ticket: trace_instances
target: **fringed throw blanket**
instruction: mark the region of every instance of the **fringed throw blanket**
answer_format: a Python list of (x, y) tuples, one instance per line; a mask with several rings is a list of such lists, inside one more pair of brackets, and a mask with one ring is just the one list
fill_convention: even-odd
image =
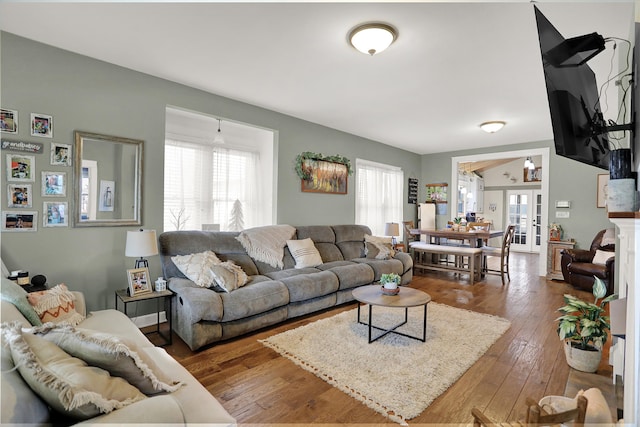
[(264, 262), (274, 267), (283, 268), (284, 266), (283, 260), (286, 241), (292, 238), (295, 232), (295, 228), (289, 225), (274, 225), (270, 226), (258, 227), (242, 231), (236, 239), (240, 242), (250, 257), (254, 258), (255, 260)]

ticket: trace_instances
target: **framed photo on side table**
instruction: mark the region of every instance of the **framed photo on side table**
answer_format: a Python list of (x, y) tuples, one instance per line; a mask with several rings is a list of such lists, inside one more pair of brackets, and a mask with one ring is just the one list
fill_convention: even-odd
[(151, 284), (149, 280), (149, 272), (148, 268), (138, 268), (134, 269), (128, 269), (127, 273), (129, 288), (129, 293), (131, 297), (152, 292), (151, 291)]

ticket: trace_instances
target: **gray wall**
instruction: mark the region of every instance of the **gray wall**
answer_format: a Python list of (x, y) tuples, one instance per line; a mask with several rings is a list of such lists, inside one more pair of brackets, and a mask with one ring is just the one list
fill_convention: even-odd
[[(19, 134), (2, 134), (2, 139), (44, 143), (44, 153), (36, 156), (36, 180), (33, 184), (33, 209), (40, 213), (38, 231), (34, 233), (2, 233), (2, 258), (10, 270), (21, 269), (48, 276), (49, 284), (66, 283), (70, 288), (85, 292), (89, 309), (95, 310), (114, 306), (114, 290), (126, 287), (126, 268), (133, 268), (134, 260), (124, 256), (126, 230), (134, 228), (115, 227), (99, 228), (42, 228), (42, 201), (39, 179), (41, 170), (65, 171), (71, 179), (72, 167), (50, 166), (49, 161), (50, 142), (73, 143), (73, 131), (78, 130), (144, 140), (143, 227), (162, 231), (163, 183), (163, 152), (165, 125), (165, 106), (171, 105), (272, 129), (278, 131), (277, 174), (277, 222), (295, 225), (353, 223), (355, 209), (353, 176), (349, 179), (348, 195), (329, 195), (300, 192), (300, 181), (294, 171), (295, 156), (304, 151), (319, 152), (328, 155), (340, 154), (349, 158), (354, 166), (357, 157), (402, 167), (406, 177), (420, 175), (421, 161), (418, 155), (267, 110), (232, 100), (38, 43), (7, 33), (1, 33), (1, 106), (19, 111)], [(53, 115), (53, 139), (30, 137), (29, 122), (31, 112)], [(160, 263), (156, 256), (149, 259), (152, 279), (160, 275)], [(6, 180), (3, 175), (2, 209), (7, 209)], [(405, 218), (414, 215), (415, 206), (405, 204)], [(68, 194), (64, 200), (71, 201), (71, 187)]]
[[(427, 155), (422, 157), (422, 175), (421, 182), (448, 182), (451, 189), (451, 157), (466, 156), (478, 154), (503, 152), (530, 149), (549, 147), (550, 151), (549, 168), (549, 222), (556, 222), (562, 225), (565, 236), (573, 238), (577, 241), (577, 247), (588, 248), (595, 234), (601, 229), (613, 227), (607, 216), (606, 208), (596, 208), (596, 183), (598, 174), (609, 173), (607, 171), (556, 155), (552, 140), (532, 143), (518, 144), (484, 149), (468, 150)], [(555, 218), (555, 200), (571, 200), (570, 219), (561, 219)], [(450, 217), (449, 209), (446, 216), (437, 219), (440, 225)]]

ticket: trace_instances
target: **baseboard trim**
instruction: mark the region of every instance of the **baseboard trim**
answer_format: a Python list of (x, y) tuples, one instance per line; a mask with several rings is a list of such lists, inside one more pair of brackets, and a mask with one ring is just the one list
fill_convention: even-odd
[[(157, 323), (157, 313), (150, 313), (142, 316), (132, 317), (131, 319), (135, 325), (139, 328), (150, 326), (155, 326)], [(160, 323), (163, 323), (167, 321), (166, 312), (162, 311), (160, 314)]]

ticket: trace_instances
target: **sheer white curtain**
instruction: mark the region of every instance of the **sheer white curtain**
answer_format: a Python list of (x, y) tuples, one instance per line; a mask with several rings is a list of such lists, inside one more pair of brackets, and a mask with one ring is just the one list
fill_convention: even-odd
[(165, 141), (164, 230), (189, 229), (201, 230), (204, 224), (215, 224), (223, 231), (232, 229), (253, 227), (259, 225), (264, 225), (261, 213), (265, 210), (260, 195), (257, 177), (259, 154), (255, 152), (223, 147), (214, 147), (204, 144), (168, 139)]
[(364, 160), (356, 158), (356, 192), (355, 223), (369, 226), (373, 234), (379, 236), (384, 235), (385, 223), (390, 222), (401, 223), (403, 218), (402, 199), (403, 195), (404, 175), (402, 170), (398, 167)]

